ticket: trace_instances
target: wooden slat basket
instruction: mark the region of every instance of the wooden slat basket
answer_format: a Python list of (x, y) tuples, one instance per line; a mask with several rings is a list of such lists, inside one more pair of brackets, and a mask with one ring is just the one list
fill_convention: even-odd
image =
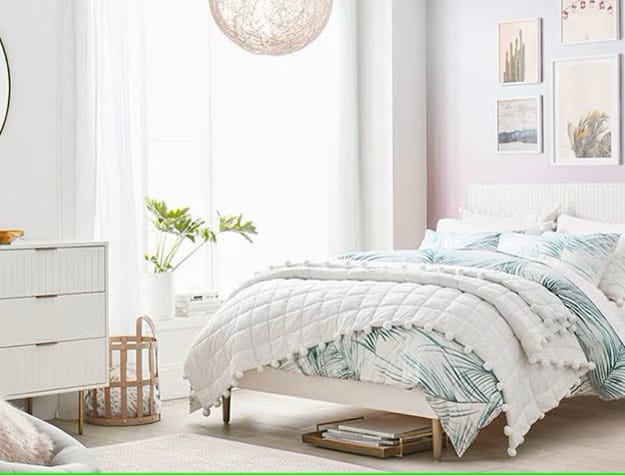
[[(150, 317), (142, 316), (136, 320), (136, 335), (126, 336), (111, 336), (109, 347), (110, 375), (109, 387), (88, 391), (85, 396), (86, 421), (91, 424), (112, 426), (139, 425), (157, 422), (160, 418), (160, 398), (158, 364), (158, 342), (154, 323)], [(143, 335), (144, 322), (149, 328), (152, 335)]]

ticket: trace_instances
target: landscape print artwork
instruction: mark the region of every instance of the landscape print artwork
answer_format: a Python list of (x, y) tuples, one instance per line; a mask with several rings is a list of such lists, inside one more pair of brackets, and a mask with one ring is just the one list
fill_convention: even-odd
[(541, 82), (541, 19), (535, 19), (504, 21), (498, 23), (499, 35), (499, 82), (503, 84), (525, 84)]
[(615, 165), (620, 164), (620, 55), (608, 55), (588, 58), (554, 61), (554, 163), (558, 165), (596, 165), (600, 164)]
[(620, 0), (561, 0), (561, 39), (563, 44), (618, 40), (620, 36), (619, 28), (620, 12)]
[(498, 151), (503, 154), (542, 153), (542, 96), (524, 98), (499, 100), (497, 105), (498, 109), (497, 121), (498, 135)]

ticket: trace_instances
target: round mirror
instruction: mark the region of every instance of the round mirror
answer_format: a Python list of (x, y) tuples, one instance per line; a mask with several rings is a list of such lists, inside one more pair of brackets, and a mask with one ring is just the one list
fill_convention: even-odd
[(7, 119), (10, 101), (11, 91), (10, 73), (6, 50), (0, 37), (0, 134), (2, 134)]

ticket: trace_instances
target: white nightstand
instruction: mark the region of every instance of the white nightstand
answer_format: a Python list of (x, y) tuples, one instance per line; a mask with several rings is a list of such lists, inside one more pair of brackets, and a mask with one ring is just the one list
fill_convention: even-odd
[(185, 359), (193, 341), (203, 328), (212, 314), (204, 314), (199, 316), (179, 318), (155, 322), (157, 327), (159, 343), (159, 368), (161, 399), (166, 400), (187, 398), (189, 394), (189, 386), (187, 381), (183, 379), (183, 368)]

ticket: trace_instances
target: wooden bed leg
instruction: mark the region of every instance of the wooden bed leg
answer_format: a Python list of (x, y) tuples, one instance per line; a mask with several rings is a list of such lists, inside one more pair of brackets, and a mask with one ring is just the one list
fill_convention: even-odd
[(222, 399), (222, 419), (224, 424), (229, 424), (230, 420), (231, 410), (231, 396), (227, 397), (223, 396)]
[(26, 411), (29, 415), (33, 415), (33, 399), (32, 397), (26, 399)]
[(84, 394), (85, 394), (84, 390), (80, 390), (78, 393), (78, 433), (79, 435), (83, 435), (84, 431)]
[(433, 453), (433, 458), (436, 462), (440, 460), (442, 452), (443, 440), (442, 426), (439, 419), (432, 419), (432, 431)]

